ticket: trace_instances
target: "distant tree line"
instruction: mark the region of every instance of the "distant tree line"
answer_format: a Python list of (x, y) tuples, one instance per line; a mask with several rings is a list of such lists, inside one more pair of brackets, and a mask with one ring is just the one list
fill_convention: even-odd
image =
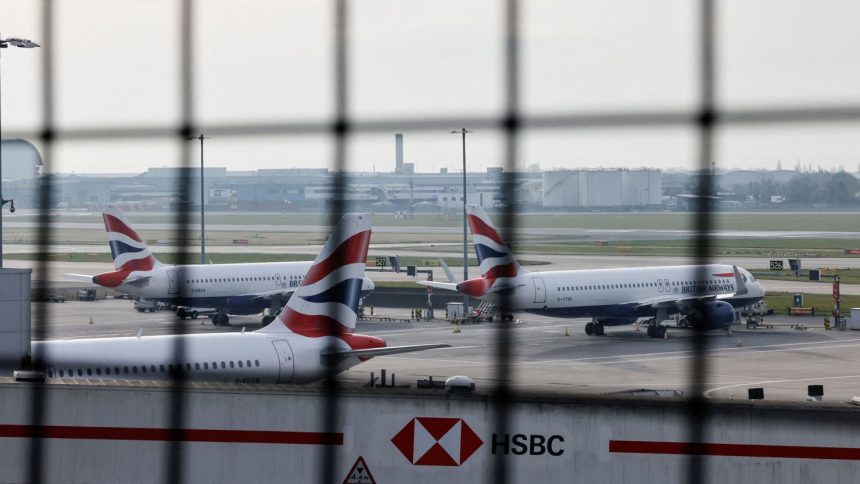
[(770, 203), (773, 196), (784, 197), (784, 202), (791, 204), (808, 204), (823, 203), (835, 205), (860, 205), (860, 180), (845, 171), (831, 172), (820, 170), (813, 172), (803, 172), (797, 174), (786, 182), (779, 182), (765, 175), (758, 181), (726, 187), (734, 195), (723, 197), (738, 200), (752, 200), (764, 203)]

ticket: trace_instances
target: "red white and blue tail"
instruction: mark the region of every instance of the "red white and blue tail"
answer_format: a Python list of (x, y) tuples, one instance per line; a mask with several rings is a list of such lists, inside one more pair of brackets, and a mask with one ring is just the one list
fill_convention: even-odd
[(108, 237), (108, 241), (116, 271), (144, 271), (151, 270), (155, 267), (161, 265), (153, 255), (140, 236), (132, 227), (125, 215), (116, 205), (108, 204), (103, 210), (103, 218)]
[(371, 214), (346, 214), (342, 219), (315, 260), (301, 284), (293, 294), (276, 321), (263, 328), (260, 332), (281, 332), (288, 331), (308, 337), (338, 336), (353, 334), (355, 327), (371, 232), (372, 218)]
[(494, 280), (503, 277), (515, 277), (519, 274), (526, 272), (517, 262), (509, 247), (505, 243), (500, 234), (484, 210), (478, 205), (467, 205), (468, 220), (472, 233), (473, 241), (482, 276), (485, 278)]

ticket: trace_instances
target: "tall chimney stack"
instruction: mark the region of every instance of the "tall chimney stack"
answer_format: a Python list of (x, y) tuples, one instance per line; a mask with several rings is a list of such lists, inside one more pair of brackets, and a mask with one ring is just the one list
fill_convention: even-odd
[(403, 134), (398, 132), (395, 136), (396, 156), (395, 173), (402, 173), (404, 161), (403, 156)]

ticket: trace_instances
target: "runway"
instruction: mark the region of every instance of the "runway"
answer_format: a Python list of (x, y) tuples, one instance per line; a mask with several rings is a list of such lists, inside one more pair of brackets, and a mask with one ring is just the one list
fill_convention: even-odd
[[(568, 320), (517, 315), (520, 322), (511, 326), (513, 349), (511, 384), (515, 389), (525, 391), (599, 394), (643, 388), (690, 390), (691, 330), (670, 327), (668, 340), (653, 339), (629, 326), (608, 328), (605, 337), (587, 337), (582, 329), (586, 320)], [(764, 386), (766, 398), (777, 400), (804, 400), (807, 384), (824, 384), (827, 401), (845, 401), (860, 393), (860, 371), (855, 371), (857, 351), (860, 347), (860, 332), (823, 331), (820, 319), (777, 317), (770, 320), (777, 328), (752, 330), (737, 326), (731, 337), (718, 330), (707, 335), (708, 351), (707, 396), (714, 398), (746, 398), (746, 389), (753, 386)], [(411, 354), (375, 358), (342, 374), (344, 384), (359, 386), (369, 381), (371, 371), (378, 375), (383, 367), (401, 383), (411, 383), (431, 375), (437, 379), (461, 374), (473, 377), (481, 390), (490, 390), (496, 381), (496, 339), (501, 323), (462, 325), (460, 333), (454, 333), (450, 323), (438, 320), (434, 322), (397, 323), (359, 322), (357, 332), (384, 337), (389, 345), (448, 343), (453, 347)], [(136, 313), (127, 300), (103, 300), (95, 302), (46, 303), (49, 311), (46, 327), (50, 338), (134, 336), (142, 329), (142, 336), (173, 333), (176, 321), (171, 312)], [(226, 331), (201, 319), (178, 323), (189, 334)], [(258, 316), (232, 317), (230, 331), (259, 329)], [(807, 331), (794, 331), (789, 325), (802, 322), (811, 328)], [(383, 315), (402, 317), (406, 314), (403, 310), (384, 310)]]
[[(559, 227), (518, 227), (515, 232), (516, 237), (543, 236), (562, 236), (614, 241), (635, 240), (664, 240), (691, 239), (696, 237), (697, 231), (690, 229), (610, 229), (606, 228), (594, 229)], [(860, 232), (854, 231), (757, 230), (718, 230), (709, 231), (709, 237), (730, 239), (755, 238), (788, 239), (818, 239), (822, 238), (860, 241)], [(241, 232), (308, 233), (327, 234), (332, 228), (325, 224), (300, 224), (274, 223), (270, 224), (206, 223), (206, 230), (213, 232)], [(453, 221), (448, 224), (439, 226), (385, 225), (375, 225), (373, 229), (375, 233), (462, 234), (462, 226)], [(50, 229), (94, 230), (103, 231), (105, 226), (100, 222), (81, 222), (53, 221), (49, 223)], [(172, 223), (135, 223), (134, 227), (142, 234), (151, 231), (174, 231), (177, 227)], [(11, 229), (34, 229), (39, 226), (33, 221), (16, 221), (12, 219), (4, 221), (4, 227)], [(191, 224), (188, 229), (195, 233), (199, 232), (199, 226)], [(327, 216), (321, 214), (319, 218), (323, 221), (327, 220)]]

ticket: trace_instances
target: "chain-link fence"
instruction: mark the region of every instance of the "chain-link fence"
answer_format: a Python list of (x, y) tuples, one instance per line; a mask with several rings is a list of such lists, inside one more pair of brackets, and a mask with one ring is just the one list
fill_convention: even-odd
[[(562, 131), (573, 133), (594, 130), (661, 128), (694, 129), (697, 134), (697, 169), (705, 174), (697, 185), (694, 264), (703, 266), (711, 261), (712, 204), (703, 202), (715, 194), (713, 172), (715, 129), (726, 126), (860, 122), (860, 106), (813, 105), (762, 109), (723, 109), (716, 99), (718, 1), (702, 0), (696, 4), (695, 37), (685, 41), (697, 46), (695, 61), (698, 80), (696, 108), (618, 112), (565, 112), (548, 115), (525, 114), (522, 108), (522, 84), (523, 70), (521, 26), (523, 2), (507, 0), (502, 3), (502, 63), (503, 93), (498, 116), (439, 116), (417, 119), (404, 112), (402, 116), (370, 120), (356, 120), (349, 111), (350, 73), (353, 67), (348, 36), (355, 2), (331, 0), (331, 31), (334, 116), (328, 121), (206, 123), (204, 128), (193, 116), (198, 100), (195, 85), (196, 12), (207, 7), (207, 2), (177, 1), (175, 55), (180, 112), (176, 125), (66, 127), (56, 128), (56, 97), (61, 90), (55, 69), (62, 51), (55, 46), (56, 31), (65, 20), (57, 14), (61, 1), (44, 0), (40, 6), (42, 58), (40, 113), (41, 125), (36, 131), (6, 129), (6, 135), (39, 141), (47, 173), (54, 170), (55, 147), (58, 142), (88, 141), (92, 142), (153, 140), (174, 141), (182, 154), (176, 166), (182, 167), (175, 192), (181, 195), (174, 219), (179, 246), (177, 264), (193, 263), (186, 233), (190, 231), (192, 165), (197, 146), (186, 140), (204, 130), (207, 136), (241, 138), (327, 136), (333, 146), (329, 177), (333, 195), (329, 223), (333, 226), (349, 208), (346, 197), (336, 196), (346, 189), (347, 147), (351, 136), (402, 131), (413, 133), (438, 132), (462, 127), (502, 133), (503, 141), (504, 176), (502, 185), (503, 197), (502, 237), (511, 245), (516, 245), (519, 212), (516, 195), (523, 132)], [(708, 342), (703, 330), (696, 330), (690, 340), (689, 394), (686, 400), (688, 442), (701, 442), (708, 423), (708, 401), (702, 396), (710, 371), (707, 358)], [(523, 391), (511, 387), (513, 358), (511, 325), (497, 325), (495, 329), (493, 389), (494, 425), (499, 433), (507, 433), (512, 401)], [(183, 387), (187, 384), (181, 371), (172, 378), (171, 421), (172, 437), (164, 449), (169, 477), (178, 482), (183, 472), (183, 424), (186, 419)], [(40, 185), (37, 252), (48, 253), (55, 241), (48, 207), (54, 206), (52, 180), (47, 176)], [(328, 378), (323, 388), (328, 403), (323, 412), (320, 430), (332, 432), (342, 410), (339, 398), (341, 389), (336, 378)], [(44, 461), (43, 442), (37, 429), (30, 440), (29, 481), (41, 482)], [(31, 422), (35, 430), (45, 421), (48, 393), (41, 384), (33, 386)], [(324, 445), (318, 462), (320, 482), (336, 482), (335, 448)], [(32, 338), (45, 339), (51, 336), (45, 323), (53, 317), (50, 305), (41, 304), (33, 315)], [(702, 457), (693, 453), (687, 457), (686, 481), (696, 483), (705, 481)], [(508, 482), (510, 461), (499, 455), (487, 482)], [(38, 281), (49, 280), (50, 260), (41, 261), (33, 277)], [(183, 361), (184, 345), (179, 339), (175, 347), (176, 361)], [(182, 335), (187, 327), (177, 318), (171, 332)], [(285, 35), (284, 42), (297, 41)]]

